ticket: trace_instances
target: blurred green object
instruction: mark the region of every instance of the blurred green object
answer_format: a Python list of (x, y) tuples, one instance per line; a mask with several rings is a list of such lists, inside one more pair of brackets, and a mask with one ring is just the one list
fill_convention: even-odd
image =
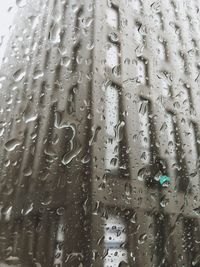
[(166, 176), (167, 175), (162, 175), (161, 177), (160, 175), (159, 181), (161, 185), (163, 185), (167, 183), (170, 183), (171, 181), (170, 177)]

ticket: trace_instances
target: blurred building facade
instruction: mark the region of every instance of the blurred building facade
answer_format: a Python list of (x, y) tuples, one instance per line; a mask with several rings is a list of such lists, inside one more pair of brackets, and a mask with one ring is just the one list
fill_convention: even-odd
[[(200, 29), (199, 13), (200, 1), (164, 1), (116, 0), (100, 1), (56, 0), (40, 1), (28, 1), (23, 7), (22, 0), (1, 69), (1, 103), (0, 140), (1, 144), (0, 161), (1, 166), (0, 187), (1, 218), (0, 223), (0, 258), (4, 263), (22, 267), (37, 266), (73, 267), (90, 266), (100, 267), (131, 266), (200, 266), (199, 233), (199, 217), (200, 213), (199, 200), (199, 99), (200, 42), (198, 36)], [(170, 186), (165, 188), (160, 185), (157, 179), (162, 171), (161, 165), (171, 180)]]

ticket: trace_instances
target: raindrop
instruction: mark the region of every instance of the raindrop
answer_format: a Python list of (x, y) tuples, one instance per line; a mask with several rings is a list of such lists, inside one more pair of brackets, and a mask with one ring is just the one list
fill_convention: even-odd
[(10, 160), (8, 159), (4, 162), (4, 166), (7, 167), (10, 165)]
[(22, 8), (26, 6), (27, 2), (27, 0), (16, 0), (16, 5), (20, 8)]
[(67, 57), (62, 57), (61, 60), (61, 65), (67, 67), (70, 65), (71, 61), (71, 59), (70, 58), (66, 56)]
[(4, 128), (0, 128), (0, 138), (2, 136), (4, 132)]
[(21, 214), (24, 215), (28, 215), (33, 209), (33, 203), (31, 203), (31, 205), (30, 203), (26, 209), (22, 209)]
[(165, 207), (166, 207), (169, 202), (169, 198), (168, 200), (165, 196), (163, 197), (162, 197), (160, 202), (160, 206), (164, 208)]
[(119, 41), (119, 38), (117, 33), (115, 32), (111, 32), (109, 35), (109, 37), (111, 41), (111, 42), (115, 43)]
[(110, 160), (110, 164), (115, 167), (116, 165), (117, 167), (118, 159), (115, 157)]
[(22, 80), (25, 76), (25, 71), (24, 70), (20, 68), (21, 69), (18, 69), (13, 75), (13, 79), (16, 81), (14, 82), (18, 82)]
[(95, 142), (97, 141), (97, 137), (99, 132), (101, 129), (101, 127), (99, 126), (95, 127), (97, 128), (92, 127), (92, 136), (89, 141), (89, 146), (90, 146)]
[(141, 24), (138, 29), (138, 32), (142, 35), (144, 36), (147, 35), (147, 31), (146, 26)]
[(148, 102), (149, 101), (146, 100), (142, 101), (142, 102), (139, 109), (139, 113), (142, 113), (140, 114), (145, 115), (147, 111), (148, 107)]
[(198, 208), (193, 209), (193, 211), (196, 215), (200, 216), (200, 207), (196, 207)]
[(145, 242), (147, 239), (147, 234), (145, 233), (143, 235), (142, 233), (139, 237), (138, 242), (140, 244), (146, 243)]
[(19, 264), (20, 262), (20, 261), (19, 257), (14, 256), (10, 256), (6, 258), (5, 261), (9, 266), (11, 265), (15, 265), (15, 266)]
[(30, 166), (25, 169), (24, 169), (23, 173), (24, 171), (24, 176), (30, 176), (32, 173), (32, 168)]
[(129, 267), (128, 263), (124, 261), (121, 261), (118, 266), (119, 267)]
[(15, 148), (21, 144), (21, 141), (15, 138), (14, 138), (10, 140), (5, 144), (5, 149), (8, 151), (13, 151)]
[(86, 47), (88, 50), (92, 50), (94, 47), (94, 42), (89, 42), (91, 43), (88, 43)]
[(58, 24), (54, 24), (50, 31), (50, 40), (52, 44), (56, 44), (60, 43), (60, 32), (61, 30), (59, 25)]
[(44, 197), (42, 202), (40, 203), (45, 206), (50, 204), (52, 201), (52, 196), (50, 194), (46, 193), (45, 195), (44, 193)]
[(112, 69), (112, 72), (115, 77), (120, 77), (120, 67), (118, 64), (116, 67), (115, 65)]
[(24, 113), (23, 116), (23, 120), (27, 123), (32, 122), (36, 120), (38, 116), (38, 114), (31, 114), (27, 112), (28, 113)]
[(136, 55), (137, 57), (141, 57), (143, 55), (144, 45), (138, 45), (136, 49), (135, 50)]
[(79, 6), (77, 4), (73, 4), (72, 7), (73, 12), (75, 13), (79, 10)]
[(164, 132), (167, 128), (167, 124), (168, 123), (164, 122), (161, 127), (160, 130), (162, 132)]
[(90, 160), (90, 155), (88, 153), (82, 157), (81, 162), (84, 164), (88, 163)]
[(143, 181), (149, 177), (150, 175), (150, 170), (149, 170), (146, 168), (141, 168), (138, 172), (137, 178), (139, 181)]
[(48, 148), (45, 148), (44, 153), (49, 156), (52, 157), (56, 157), (57, 155), (55, 151), (50, 147), (46, 147)]
[(80, 148), (75, 150), (70, 153), (66, 153), (63, 157), (62, 162), (63, 165), (67, 165), (68, 164), (81, 152), (82, 148), (80, 146)]
[(39, 70), (35, 70), (34, 74), (33, 75), (33, 79), (35, 79), (35, 80), (40, 78), (44, 76), (44, 75), (43, 71)]
[(123, 129), (125, 125), (125, 123), (126, 122), (122, 121), (120, 122), (116, 125), (114, 129), (115, 131), (115, 137), (118, 142), (122, 140), (123, 138)]
[(132, 190), (132, 185), (131, 187), (130, 183), (126, 183), (125, 186), (125, 193), (127, 196), (131, 196)]
[(56, 211), (56, 212), (59, 216), (63, 215), (65, 211), (64, 207), (59, 207)]

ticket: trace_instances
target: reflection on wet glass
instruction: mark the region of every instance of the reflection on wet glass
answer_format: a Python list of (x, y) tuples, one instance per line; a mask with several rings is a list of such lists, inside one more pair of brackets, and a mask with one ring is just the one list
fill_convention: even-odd
[(100, 0), (8, 0), (1, 3), (0, 48), (0, 241), (0, 267), (115, 267), (200, 266), (200, 203), (199, 184), (200, 152), (199, 103), (200, 99), (199, 82), (200, 59), (199, 26), (200, 0), (182, 1)]

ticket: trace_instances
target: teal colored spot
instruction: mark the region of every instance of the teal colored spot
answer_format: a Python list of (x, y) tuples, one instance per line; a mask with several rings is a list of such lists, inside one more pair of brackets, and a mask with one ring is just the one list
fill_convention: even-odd
[(164, 183), (170, 183), (171, 180), (170, 177), (163, 175), (164, 176), (160, 176), (159, 181), (162, 186)]

